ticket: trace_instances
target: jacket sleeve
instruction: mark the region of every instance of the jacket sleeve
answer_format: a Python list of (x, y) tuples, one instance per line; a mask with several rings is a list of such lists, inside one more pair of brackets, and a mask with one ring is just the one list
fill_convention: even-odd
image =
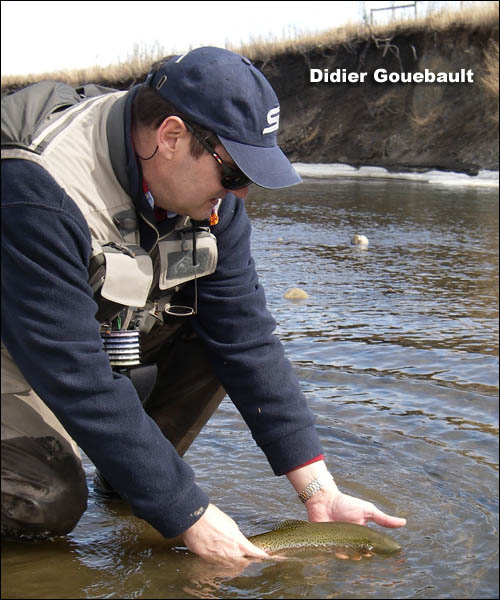
[(178, 535), (197, 521), (208, 505), (208, 498), (195, 483), (193, 471), (177, 454), (173, 447), (145, 412), (129, 379), (112, 371), (101, 343), (98, 324), (94, 316), (97, 308), (87, 281), (87, 267), (91, 249), (90, 236), (86, 221), (74, 202), (41, 167), (28, 161), (2, 160), (2, 340), (27, 381), (55, 414), (68, 432), (125, 500), (129, 502), (135, 514), (149, 522), (168, 538)]
[(281, 343), (274, 334), (275, 321), (267, 309), (264, 291), (259, 282), (251, 254), (250, 241), (251, 226), (242, 201), (230, 194), (222, 201), (219, 224), (212, 229), (217, 238), (219, 260), (215, 274), (199, 280), (198, 314), (193, 327), (209, 349), (216, 374), (249, 427), (256, 442), (265, 454), (275, 474), (281, 475), (321, 454), (322, 450), (314, 425), (315, 419), (307, 404)]

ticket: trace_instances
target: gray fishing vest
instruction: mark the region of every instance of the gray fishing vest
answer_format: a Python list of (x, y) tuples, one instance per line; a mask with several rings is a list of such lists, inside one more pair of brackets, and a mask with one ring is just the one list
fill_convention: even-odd
[[(136, 211), (132, 199), (121, 185), (114, 171), (109, 151), (107, 131), (107, 119), (113, 105), (127, 93), (96, 86), (86, 86), (77, 90), (65, 84), (50, 82), (41, 82), (2, 99), (2, 159), (20, 158), (37, 163), (46, 170), (75, 202), (86, 219), (92, 237), (92, 254), (89, 272), (89, 282), (104, 308), (96, 317), (102, 322), (110, 323), (125, 306), (130, 316), (135, 311), (152, 317), (137, 321), (142, 331), (148, 331), (163, 311), (167, 310), (173, 295), (185, 282), (214, 273), (217, 262), (217, 250), (216, 239), (207, 227), (195, 231), (188, 217), (178, 217), (167, 234), (160, 238), (153, 252), (148, 253), (140, 245)], [(193, 235), (196, 235), (197, 266), (192, 266)]]

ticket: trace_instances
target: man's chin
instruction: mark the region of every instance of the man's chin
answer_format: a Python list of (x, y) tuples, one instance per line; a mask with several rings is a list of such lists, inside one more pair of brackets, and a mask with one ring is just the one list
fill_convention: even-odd
[(194, 212), (180, 211), (176, 213), (176, 215), (184, 217), (188, 217), (191, 219), (195, 221), (201, 221), (208, 220), (210, 217), (211, 211), (200, 211)]
[(212, 208), (211, 208), (207, 210), (201, 210), (195, 214), (191, 214), (189, 215), (191, 219), (198, 221), (202, 221), (207, 220), (209, 219), (212, 211)]
[(187, 211), (181, 211), (177, 212), (178, 215), (183, 216), (187, 216), (196, 221), (202, 221), (209, 220), (213, 209), (213, 204), (209, 207), (199, 208), (196, 210), (191, 211), (185, 210)]

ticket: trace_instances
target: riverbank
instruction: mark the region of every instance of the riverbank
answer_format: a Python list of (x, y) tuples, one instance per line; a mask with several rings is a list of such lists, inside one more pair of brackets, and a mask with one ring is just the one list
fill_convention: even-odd
[[(406, 21), (376, 28), (361, 24), (350, 28), (335, 29), (320, 35), (280, 44), (258, 43), (252, 46), (233, 49), (250, 57), (270, 80), (278, 95), (281, 105), (280, 144), (292, 162), (310, 164), (341, 164), (353, 167), (379, 167), (391, 172), (422, 172), (440, 170), (476, 175), (483, 170), (498, 171), (499, 156), (498, 129), (498, 3), (483, 13), (479, 7), (417, 21)], [(43, 78), (65, 81), (75, 86), (91, 82), (119, 89), (127, 89), (143, 80), (152, 61), (142, 58), (107, 69), (79, 71), (2, 79), (2, 96)]]
[[(364, 166), (382, 167), (390, 171), (410, 171), (445, 170), (475, 175), (482, 170), (498, 171), (499, 155), (498, 132), (498, 22), (478, 27), (452, 23), (445, 31), (438, 32), (415, 28), (401, 29), (382, 39), (375, 36), (303, 54), (280, 55), (260, 65), (280, 96), (282, 115), (281, 145), (292, 161), (303, 163), (341, 163), (355, 167)], [(431, 73), (445, 80), (432, 83), (417, 80)], [(458, 75), (464, 77), (458, 82), (448, 81)], [(412, 78), (406, 83), (400, 80), (409, 74)], [(313, 82), (320, 74), (326, 75), (321, 81)], [(364, 76), (363, 81), (356, 81), (355, 76)], [(332, 72), (338, 81), (330, 82)], [(386, 81), (380, 81), (380, 74), (386, 77)]]
[(409, 181), (441, 186), (449, 186), (495, 188), (499, 188), (499, 171), (481, 170), (476, 175), (449, 171), (432, 170), (419, 172), (403, 171), (389, 171), (383, 167), (371, 166), (362, 166), (358, 168), (344, 164), (319, 164), (293, 163), (296, 170), (304, 179), (336, 179), (340, 178), (349, 179), (376, 179)]

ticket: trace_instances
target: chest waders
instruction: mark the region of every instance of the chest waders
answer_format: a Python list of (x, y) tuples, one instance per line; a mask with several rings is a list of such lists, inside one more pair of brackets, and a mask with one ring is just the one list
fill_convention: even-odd
[[(112, 368), (131, 379), (146, 411), (182, 456), (226, 394), (213, 372), (206, 351), (192, 329), (189, 317), (196, 307), (178, 307), (175, 301), (184, 285), (206, 275), (214, 272), (217, 264), (216, 241), (209, 228), (180, 217), (170, 220), (160, 235), (154, 222), (144, 219), (157, 233), (157, 242), (149, 252), (141, 248), (137, 221), (146, 217), (138, 213), (123, 184), (125, 146), (123, 137), (124, 93), (91, 85), (77, 90), (64, 84), (42, 82), (2, 99), (2, 159), (19, 158), (35, 162), (48, 171), (79, 207), (88, 224), (92, 239), (92, 254), (89, 267), (89, 282), (98, 305), (96, 317), (100, 324), (103, 344)], [(20, 539), (39, 539), (72, 531), (86, 507), (87, 489), (78, 448), (57, 418), (27, 382), (6, 350), (2, 349), (2, 533)], [(80, 181), (71, 166), (76, 164), (93, 164), (92, 175), (85, 171)], [(82, 114), (86, 119), (85, 127), (81, 125)]]

